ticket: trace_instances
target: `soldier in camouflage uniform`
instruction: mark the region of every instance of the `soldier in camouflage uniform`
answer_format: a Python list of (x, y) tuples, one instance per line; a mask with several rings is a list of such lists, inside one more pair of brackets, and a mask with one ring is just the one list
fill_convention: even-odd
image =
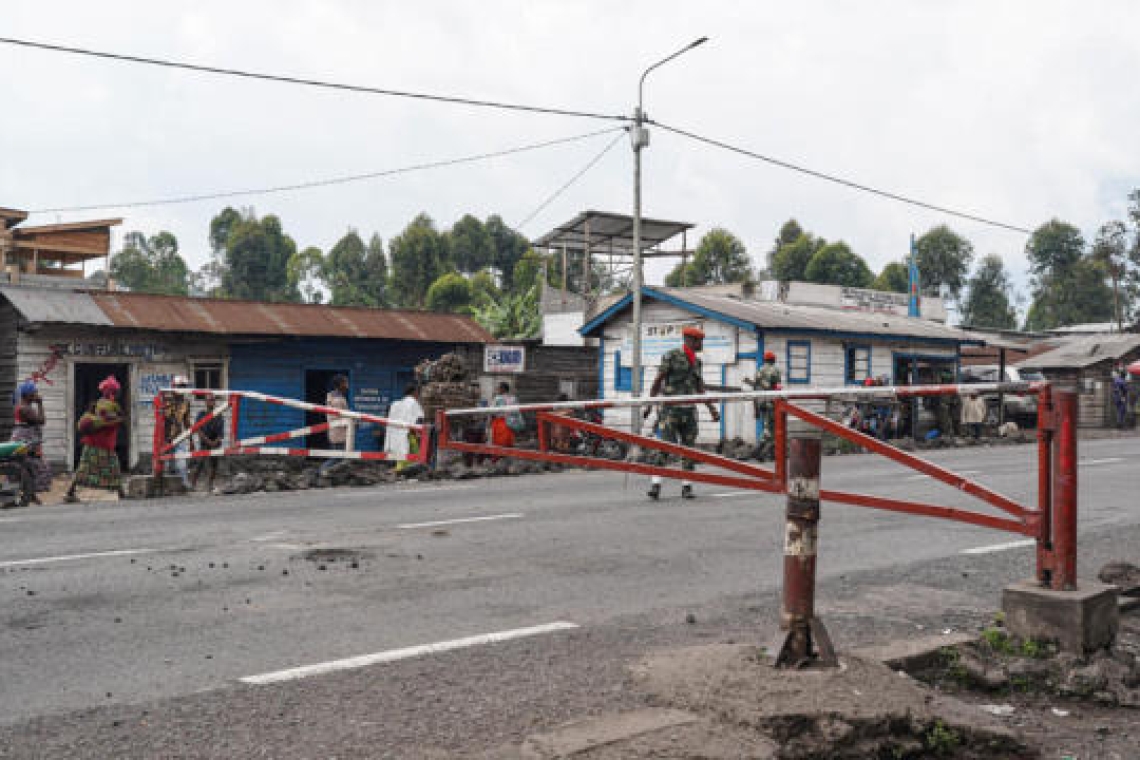
[[(702, 363), (696, 355), (702, 349), (704, 334), (698, 327), (688, 326), (682, 330), (684, 345), (665, 354), (650, 391), (651, 396), (677, 396), (702, 394), (706, 392), (702, 374)], [(691, 447), (695, 444), (698, 432), (697, 412), (694, 405), (668, 405), (662, 407), (659, 419), (662, 439), (668, 442)], [(659, 476), (653, 476), (648, 495), (653, 501), (659, 498), (661, 486)], [(682, 480), (682, 498), (693, 498), (692, 484)], [(707, 406), (714, 422), (719, 421), (719, 414), (714, 404), (710, 401)], [(691, 472), (695, 467), (694, 462), (687, 459), (682, 461), (682, 468)], [(646, 409), (645, 416), (649, 415), (652, 409)]]
[[(762, 367), (758, 370), (754, 379), (745, 378), (744, 382), (750, 385), (755, 389), (765, 391), (780, 390), (782, 386), (782, 377), (780, 371), (776, 366), (776, 355), (771, 351), (765, 351)], [(775, 420), (774, 403), (769, 400), (756, 400), (754, 404), (754, 412), (757, 419), (763, 419), (764, 423), (762, 436), (759, 445), (760, 450), (766, 454), (773, 442)]]

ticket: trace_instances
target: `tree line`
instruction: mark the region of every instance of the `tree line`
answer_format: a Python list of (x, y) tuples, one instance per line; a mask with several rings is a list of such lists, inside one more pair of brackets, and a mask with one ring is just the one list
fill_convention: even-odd
[[(254, 210), (227, 207), (212, 219), (209, 228), (210, 260), (195, 272), (185, 264), (176, 237), (165, 230), (150, 237), (130, 231), (110, 263), (110, 276), (131, 291), (256, 300), (429, 310), (470, 314), (500, 338), (533, 337), (539, 333), (541, 282), (559, 287), (563, 280), (561, 256), (535, 252), (527, 238), (492, 214), (483, 221), (469, 213), (442, 231), (427, 214), (420, 214), (385, 245), (378, 233), (365, 237), (351, 228), (326, 253), (315, 247), (299, 248), (275, 215), (258, 216)], [(1083, 322), (1131, 323), (1140, 317), (1140, 188), (1130, 194), (1126, 218), (1103, 224), (1090, 245), (1075, 226), (1055, 218), (1034, 230), (1025, 246), (1030, 278), (1030, 300), (1023, 329), (1042, 330)], [(753, 281), (764, 278), (908, 292), (909, 275), (905, 257), (888, 263), (876, 274), (846, 241), (826, 241), (790, 219), (781, 227), (759, 271), (740, 239), (721, 226), (704, 233), (692, 255), (667, 274), (665, 284), (674, 287)], [(1017, 306), (1022, 302), (999, 255), (985, 255), (976, 264), (973, 243), (945, 225), (936, 226), (915, 239), (916, 261), (923, 295), (941, 296), (958, 305), (963, 325), (1014, 330), (1018, 325)], [(572, 291), (611, 292), (629, 286), (598, 263), (585, 273), (580, 262), (571, 262), (566, 282)]]

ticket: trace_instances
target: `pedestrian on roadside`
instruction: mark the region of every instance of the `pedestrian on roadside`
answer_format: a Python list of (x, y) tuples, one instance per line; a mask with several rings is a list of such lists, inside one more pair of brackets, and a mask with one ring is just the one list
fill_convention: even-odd
[[(569, 454), (571, 450), (575, 431), (565, 425), (549, 424), (550, 436), (550, 446), (556, 453)], [(549, 412), (553, 416), (572, 417), (574, 412), (570, 409), (560, 409)], [(560, 393), (557, 398), (557, 402), (566, 402), (570, 400), (566, 393)]]
[[(199, 446), (202, 451), (214, 451), (221, 447), (224, 437), (224, 421), (222, 416), (214, 414), (216, 407), (216, 399), (212, 393), (204, 396), (204, 410), (198, 414), (195, 421), (196, 425), (201, 424), (197, 431)], [(208, 470), (207, 492), (212, 491), (218, 464), (218, 459), (214, 456), (207, 456), (200, 461), (196, 468), (190, 483), (191, 490), (196, 489), (197, 482), (203, 470)]]
[[(41, 398), (35, 383), (30, 380), (20, 384), (16, 391), (11, 440), (27, 444), (30, 455), (27, 460), (34, 475), (34, 492), (45, 492), (51, 489), (52, 477), (51, 468), (43, 458), (42, 446), (43, 438), (43, 429), (46, 419)], [(38, 497), (33, 493), (31, 501), (36, 504), (40, 503)]]
[[(782, 390), (782, 378), (780, 370), (776, 367), (776, 354), (771, 351), (766, 351), (763, 356), (763, 364), (757, 372), (754, 378), (745, 378), (744, 382), (752, 386), (756, 390), (767, 391)], [(755, 418), (763, 420), (763, 431), (759, 446), (761, 451), (766, 453), (773, 443), (775, 420), (775, 404), (770, 399), (764, 400), (754, 400), (753, 405)]]
[(105, 379), (97, 386), (102, 396), (81, 418), (77, 428), (81, 434), (82, 451), (79, 464), (64, 499), (70, 503), (79, 502), (76, 492), (78, 486), (99, 488), (116, 491), (121, 499), (124, 495), (122, 488), (121, 469), (116, 450), (119, 428), (126, 421), (117, 399), (121, 386), (112, 374)]
[[(515, 446), (517, 433), (521, 432), (525, 427), (525, 422), (521, 414), (516, 411), (493, 414), (490, 424), (490, 438), (492, 445), (509, 448)], [(498, 393), (492, 398), (491, 407), (506, 407), (518, 405), (518, 398), (512, 394), (509, 382), (503, 381), (498, 384)]]
[[(192, 436), (184, 434), (191, 428), (191, 395), (187, 393), (173, 392), (168, 394), (164, 408), (164, 416), (166, 431), (166, 440), (168, 444), (178, 441), (173, 450), (175, 454), (188, 454), (192, 449)], [(184, 457), (173, 461), (172, 468), (180, 478), (185, 488), (190, 489), (189, 468), (188, 459)], [(172, 389), (189, 389), (189, 381), (184, 375), (176, 375), (172, 381)]]
[(969, 430), (974, 440), (978, 440), (987, 414), (986, 401), (980, 397), (976, 391), (970, 391), (962, 404), (961, 421), (964, 428)]
[[(650, 396), (679, 396), (705, 394), (706, 390), (702, 374), (702, 362), (697, 356), (703, 347), (704, 332), (696, 326), (686, 326), (682, 331), (683, 345), (666, 353), (662, 358), (658, 372), (650, 390)], [(662, 440), (688, 447), (694, 446), (698, 433), (698, 420), (696, 406), (691, 404), (665, 404), (659, 413)], [(658, 500), (661, 489), (661, 477), (652, 475), (648, 496), (651, 500)], [(682, 479), (681, 496), (686, 499), (694, 498), (692, 483)], [(719, 412), (710, 400), (706, 405), (714, 422), (720, 421)], [(692, 460), (682, 459), (682, 469), (693, 472), (695, 464)], [(648, 417), (652, 410), (652, 405), (645, 410), (644, 416)], [(657, 458), (660, 464), (664, 458)]]
[[(408, 456), (419, 452), (420, 448), (419, 436), (416, 431), (404, 427), (388, 426), (385, 438), (385, 450), (390, 461), (396, 462), (397, 473), (409, 467)], [(423, 424), (424, 411), (419, 401), (419, 389), (410, 383), (404, 390), (404, 396), (389, 408), (388, 415), (389, 419), (411, 425)]]
[[(329, 426), (327, 434), (330, 450), (347, 450), (348, 424), (346, 418), (333, 414), (326, 415)], [(345, 410), (349, 409), (348, 400), (349, 383), (346, 376), (339, 374), (333, 377), (330, 390), (326, 397), (326, 406), (334, 409)], [(338, 458), (329, 458), (324, 461), (319, 469), (319, 473), (324, 473), (342, 460)]]

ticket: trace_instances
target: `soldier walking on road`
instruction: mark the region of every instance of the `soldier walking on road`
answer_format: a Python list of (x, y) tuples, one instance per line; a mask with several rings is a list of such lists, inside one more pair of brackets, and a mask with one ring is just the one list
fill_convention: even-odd
[[(697, 355), (703, 346), (704, 332), (697, 327), (689, 326), (682, 330), (683, 346), (665, 354), (650, 391), (650, 396), (678, 396), (704, 394), (706, 390), (702, 375), (702, 364)], [(697, 412), (694, 404), (663, 405), (659, 414), (661, 438), (667, 442), (692, 447), (695, 443), (698, 432)], [(653, 476), (648, 495), (653, 501), (660, 497), (661, 481), (659, 476)], [(694, 498), (691, 482), (682, 480), (682, 498)], [(719, 414), (713, 402), (708, 402), (707, 406), (714, 422), (719, 421)], [(683, 459), (682, 468), (688, 471), (696, 469), (693, 460)], [(650, 407), (645, 412), (646, 418), (652, 412)]]
[[(766, 351), (763, 358), (763, 364), (756, 374), (754, 379), (745, 378), (744, 382), (750, 385), (756, 390), (767, 391), (780, 390), (782, 386), (782, 378), (780, 370), (776, 366), (776, 354), (771, 351)], [(765, 455), (773, 443), (774, 426), (775, 422), (774, 403), (770, 400), (757, 400), (753, 402), (755, 417), (764, 421), (762, 436), (759, 445), (761, 452)]]

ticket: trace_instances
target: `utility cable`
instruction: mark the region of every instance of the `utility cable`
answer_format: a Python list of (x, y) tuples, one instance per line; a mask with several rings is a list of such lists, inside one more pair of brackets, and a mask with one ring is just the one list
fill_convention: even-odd
[(762, 154), (649, 119), (647, 121), (665, 130), (694, 140), (771, 164), (783, 168), (847, 187), (880, 196), (888, 199), (988, 225), (1026, 234), (1032, 234), (1029, 229), (1016, 225), (990, 219), (965, 212), (959, 211), (889, 191), (879, 189)]
[[(616, 145), (623, 135), (619, 133), (610, 142), (581, 169), (559, 188), (539, 205), (519, 223), (515, 225), (514, 229), (521, 230), (551, 203), (555, 200), (572, 185), (592, 168)], [(623, 127), (621, 133), (626, 132)]]
[(621, 115), (607, 114), (471, 98), (406, 91), (250, 71), (171, 60), (108, 52), (15, 38), (0, 37), (0, 43), (46, 51), (66, 53), (123, 62), (135, 63), (198, 72), (361, 93), (383, 95), (487, 108), (544, 114), (620, 121), (627, 122), (632, 117)]
[(30, 214), (57, 213), (173, 205), (254, 195), (264, 195), (350, 183), (424, 170), (482, 161), (584, 140), (613, 132), (625, 132), (625, 127), (612, 127), (607, 129), (480, 154), (417, 164), (391, 169), (354, 175), (335, 177), (265, 188), (206, 193), (161, 199), (40, 209), (32, 210)]

